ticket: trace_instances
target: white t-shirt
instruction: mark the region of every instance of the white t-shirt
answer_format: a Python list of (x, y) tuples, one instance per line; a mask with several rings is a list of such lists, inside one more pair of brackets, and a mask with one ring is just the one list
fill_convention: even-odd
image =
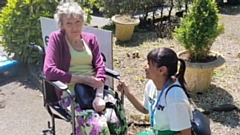
[[(159, 102), (158, 108), (155, 109), (154, 118), (153, 123), (154, 121), (154, 125), (153, 129), (163, 131), (169, 130), (174, 131), (180, 131), (191, 127), (191, 123), (190, 121), (192, 118), (191, 106), (190, 105), (187, 97), (185, 93), (182, 88), (178, 87), (172, 87), (167, 94), (166, 99), (165, 98), (165, 94), (168, 87), (164, 90)], [(155, 107), (156, 103), (161, 91), (157, 91), (157, 89), (155, 85), (152, 80), (149, 80), (146, 85), (145, 91), (144, 104), (144, 108), (148, 110), (149, 112), (150, 120), (151, 122), (151, 115), (152, 111), (151, 106), (151, 102), (154, 101), (154, 106), (152, 107)], [(176, 85), (180, 85), (180, 84), (177, 80), (173, 85), (178, 84)], [(155, 94), (153, 93), (157, 93), (157, 95)]]

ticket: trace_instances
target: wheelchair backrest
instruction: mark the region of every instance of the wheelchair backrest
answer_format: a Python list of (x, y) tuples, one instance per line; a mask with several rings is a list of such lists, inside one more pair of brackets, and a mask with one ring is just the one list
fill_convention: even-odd
[[(112, 32), (110, 31), (97, 29), (95, 28), (84, 26), (83, 29), (84, 32), (87, 32), (95, 34), (97, 38), (99, 43), (99, 47), (104, 59), (106, 67), (110, 69), (113, 69), (113, 65), (112, 45)], [(46, 53), (49, 36), (53, 31), (59, 30), (59, 28), (57, 25), (56, 21), (53, 19), (44, 17), (40, 17), (41, 26), (43, 42), (44, 44), (44, 49)], [(53, 102), (57, 101), (60, 93), (56, 93), (55, 88), (46, 81), (43, 81), (44, 100), (46, 101)], [(107, 76), (106, 81), (106, 85), (107, 85), (113, 88), (113, 78)], [(42, 61), (44, 63), (45, 54), (44, 53), (41, 55)]]
[[(113, 69), (113, 65), (112, 42), (112, 31), (109, 31), (95, 28), (86, 26), (84, 26), (83, 29), (84, 32), (87, 32), (95, 34), (98, 40), (99, 44), (100, 51), (103, 53), (106, 59), (106, 60), (105, 64), (107, 68), (112, 69)], [(59, 28), (57, 25), (56, 21), (53, 19), (44, 17), (40, 17), (41, 26), (43, 43), (44, 43), (44, 48), (46, 52), (47, 48), (47, 47), (49, 36), (53, 31), (59, 30)], [(113, 78), (107, 76), (106, 81), (106, 85), (113, 87)]]

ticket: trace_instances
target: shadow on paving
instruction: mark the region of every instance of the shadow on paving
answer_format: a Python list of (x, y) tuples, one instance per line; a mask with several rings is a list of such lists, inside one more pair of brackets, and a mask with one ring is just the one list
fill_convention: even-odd
[[(19, 68), (19, 74), (13, 77), (7, 78), (0, 81), (0, 135), (11, 135), (15, 134), (22, 135), (39, 135), (43, 134), (42, 131), (47, 129), (47, 122), (51, 120), (51, 118), (43, 104), (43, 97), (41, 93), (35, 85), (31, 81), (32, 78), (29, 78), (29, 74), (26, 66), (21, 67), (23, 68)], [(56, 129), (57, 135), (65, 135), (70, 134), (71, 130), (71, 124), (61, 120), (56, 120)]]
[(16, 72), (18, 73), (14, 76), (10, 77), (6, 77), (2, 75), (0, 75), (0, 86), (3, 86), (12, 82), (18, 82), (22, 85), (24, 85), (24, 88), (29, 88), (35, 90), (38, 88), (32, 83), (31, 79), (32, 79), (29, 75), (29, 73), (27, 65), (21, 64), (20, 64)]
[(238, 5), (233, 5), (235, 6), (231, 5), (225, 5), (221, 7), (219, 7), (219, 13), (221, 14), (232, 15), (236, 15), (240, 14), (240, 4)]
[[(212, 84), (210, 87), (209, 91), (203, 94), (191, 94), (191, 96), (195, 103), (197, 107), (201, 108), (205, 111), (209, 111), (210, 114), (207, 116), (214, 122), (216, 122), (226, 126), (232, 127), (233, 128), (239, 126), (240, 119), (239, 116), (239, 112), (231, 107), (231, 105), (235, 103), (234, 102), (232, 95), (227, 91), (222, 88)], [(225, 111), (214, 111), (213, 108), (219, 106), (219, 105), (223, 105), (224, 106), (220, 109)]]

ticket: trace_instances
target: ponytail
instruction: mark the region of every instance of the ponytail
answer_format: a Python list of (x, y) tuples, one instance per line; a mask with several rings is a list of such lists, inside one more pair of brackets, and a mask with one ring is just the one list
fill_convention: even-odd
[(186, 83), (184, 77), (185, 72), (186, 68), (186, 64), (185, 64), (184, 60), (180, 59), (178, 59), (180, 62), (181, 63), (180, 68), (177, 75), (176, 74), (176, 78), (178, 78), (179, 82), (186, 93), (186, 86), (185, 88)]

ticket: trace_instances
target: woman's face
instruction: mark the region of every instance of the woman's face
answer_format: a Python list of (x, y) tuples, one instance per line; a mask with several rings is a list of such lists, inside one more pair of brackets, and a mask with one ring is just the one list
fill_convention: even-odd
[(61, 28), (64, 30), (65, 30), (66, 35), (72, 39), (79, 38), (80, 34), (81, 35), (83, 24), (83, 19), (81, 18), (76, 18), (72, 16), (69, 18), (68, 19), (67, 15), (63, 15), (62, 20), (62, 24)]
[(145, 64), (144, 69), (146, 74), (146, 78), (149, 79), (153, 80), (158, 77), (160, 72), (160, 68), (158, 68), (156, 63), (149, 61), (148, 61), (146, 65)]

